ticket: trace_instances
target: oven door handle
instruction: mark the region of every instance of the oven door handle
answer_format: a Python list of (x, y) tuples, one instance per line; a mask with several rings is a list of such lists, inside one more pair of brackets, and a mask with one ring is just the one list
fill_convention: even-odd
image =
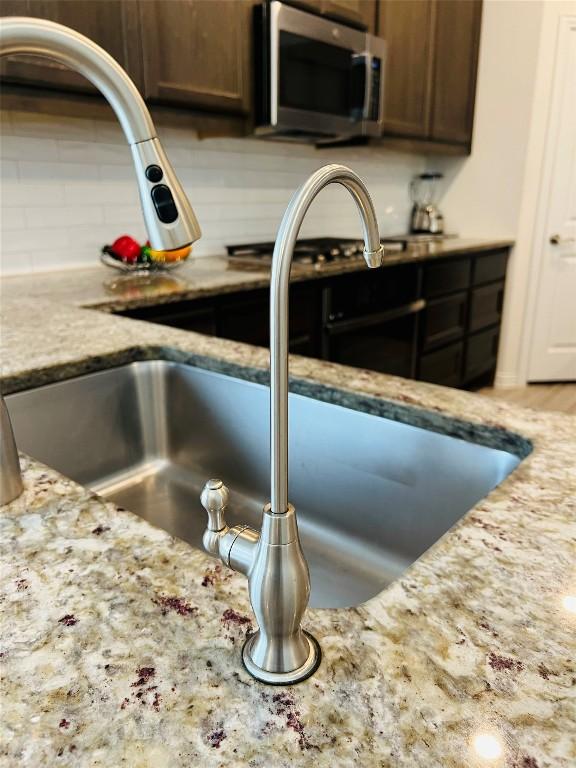
[(426, 299), (418, 299), (408, 304), (380, 313), (374, 313), (360, 317), (347, 320), (329, 321), (324, 324), (325, 330), (334, 335), (379, 324), (393, 320), (412, 314), (418, 313), (425, 309), (426, 305)]

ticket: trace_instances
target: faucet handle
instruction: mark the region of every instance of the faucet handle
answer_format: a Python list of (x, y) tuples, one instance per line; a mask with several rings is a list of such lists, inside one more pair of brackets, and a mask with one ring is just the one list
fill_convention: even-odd
[(228, 489), (220, 479), (211, 479), (206, 482), (201, 494), (200, 500), (208, 515), (208, 521), (207, 530), (215, 532), (220, 531), (226, 527), (226, 523), (224, 514), (229, 498), (229, 493)]

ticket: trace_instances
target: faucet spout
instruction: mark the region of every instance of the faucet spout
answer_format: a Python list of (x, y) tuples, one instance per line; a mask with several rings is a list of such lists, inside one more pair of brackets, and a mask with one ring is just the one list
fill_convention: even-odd
[(271, 429), (270, 460), (271, 508), (273, 514), (284, 514), (288, 508), (288, 405), (289, 277), (295, 243), (302, 223), (311, 203), (322, 189), (330, 183), (338, 183), (348, 190), (356, 203), (362, 222), (365, 246), (364, 257), (369, 268), (381, 266), (383, 249), (380, 240), (376, 216), (371, 198), (364, 184), (355, 172), (343, 165), (331, 164), (321, 168), (311, 175), (292, 197), (280, 225), (273, 254), (270, 295), (270, 366), (271, 370), (270, 395), (270, 425)]

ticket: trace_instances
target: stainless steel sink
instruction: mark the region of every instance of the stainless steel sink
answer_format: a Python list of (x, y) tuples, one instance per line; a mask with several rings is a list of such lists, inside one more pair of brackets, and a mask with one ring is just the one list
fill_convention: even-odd
[[(207, 478), (220, 475), (232, 490), (228, 523), (249, 522), (258, 528), (263, 504), (268, 501), (269, 419), (268, 387), (183, 364), (148, 360), (11, 395), (7, 399), (19, 449), (200, 549), (206, 516), (198, 497)], [(318, 607), (354, 606), (374, 596), (399, 575), (519, 464), (520, 458), (511, 453), (296, 394), (290, 394), (290, 499), (298, 511), (303, 547), (310, 566), (312, 586), (311, 605)]]

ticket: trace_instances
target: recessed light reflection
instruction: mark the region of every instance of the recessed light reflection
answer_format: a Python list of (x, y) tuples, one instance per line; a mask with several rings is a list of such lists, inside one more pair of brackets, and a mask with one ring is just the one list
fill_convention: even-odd
[(562, 602), (563, 608), (567, 611), (576, 614), (576, 595), (567, 595), (563, 597)]
[(501, 743), (495, 735), (488, 733), (478, 733), (473, 740), (473, 748), (477, 756), (485, 760), (495, 760), (501, 757), (503, 751)]

